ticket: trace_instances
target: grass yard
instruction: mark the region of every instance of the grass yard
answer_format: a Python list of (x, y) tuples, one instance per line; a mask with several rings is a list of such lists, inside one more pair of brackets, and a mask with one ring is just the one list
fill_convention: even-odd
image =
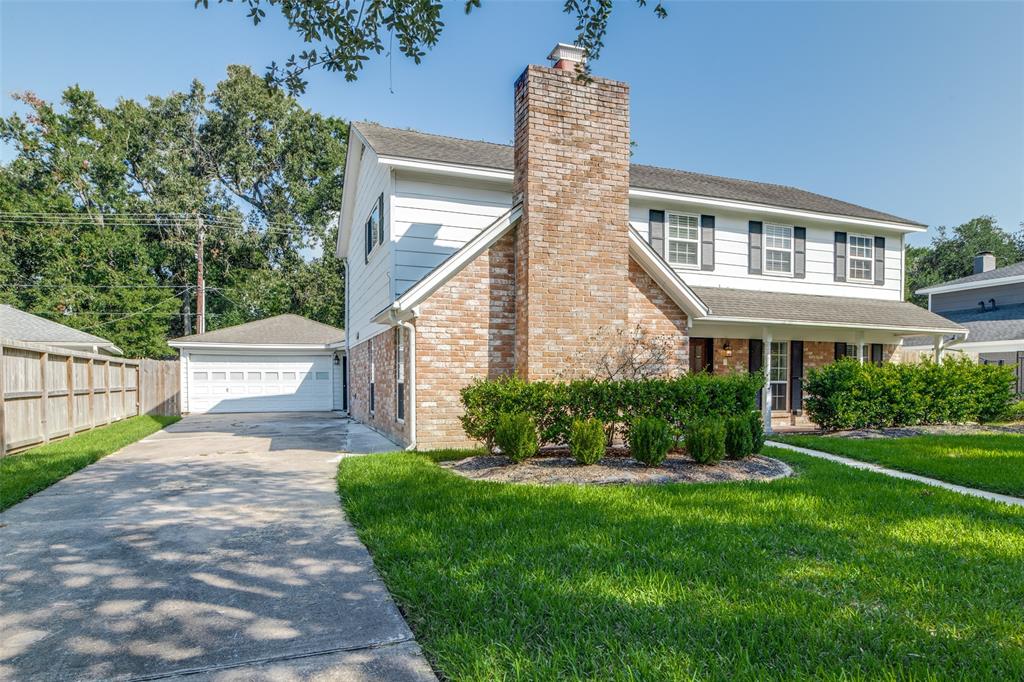
[(1024, 435), (1002, 434), (978, 435), (925, 435), (893, 439), (856, 439), (822, 436), (772, 436), (777, 440), (796, 445), (840, 455), (954, 483), (1000, 493), (1024, 497)]
[(131, 418), (59, 441), (0, 459), (0, 511), (4, 510), (86, 466), (177, 421), (181, 417), (151, 416), (145, 415)]
[(766, 453), (789, 462), (800, 475), (769, 483), (591, 487), (515, 485), (469, 481), (441, 469), (426, 454), (404, 453), (345, 459), (339, 464), (339, 491), (345, 508), (434, 666), (451, 680), (551, 679), (656, 680), (871, 679), (1024, 679), (1024, 511), (770, 448)]

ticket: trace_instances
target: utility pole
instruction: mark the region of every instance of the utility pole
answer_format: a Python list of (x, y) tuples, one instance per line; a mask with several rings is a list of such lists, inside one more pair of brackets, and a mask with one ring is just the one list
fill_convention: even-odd
[(205, 292), (204, 269), (204, 225), (202, 217), (198, 217), (197, 242), (197, 293), (196, 316), (196, 333), (201, 334), (205, 333), (206, 328), (205, 321)]

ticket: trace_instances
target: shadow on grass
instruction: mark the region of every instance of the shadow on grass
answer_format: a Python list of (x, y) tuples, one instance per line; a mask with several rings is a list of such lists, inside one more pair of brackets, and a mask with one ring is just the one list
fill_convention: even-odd
[(1024, 512), (777, 451), (800, 472), (795, 478), (763, 483), (616, 487), (530, 486), (472, 482), (443, 471), (419, 455), (396, 455), (342, 462), (338, 479), (343, 503), (423, 645), (438, 666), (451, 679), (540, 678), (658, 678), (765, 679), (877, 677), (1024, 678), (1023, 616), (1018, 606), (1024, 599)]

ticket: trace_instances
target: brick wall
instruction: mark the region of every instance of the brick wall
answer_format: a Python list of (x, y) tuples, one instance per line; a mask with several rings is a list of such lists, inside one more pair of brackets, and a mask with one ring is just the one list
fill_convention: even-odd
[[(403, 446), (410, 442), (408, 414), (409, 396), (408, 335), (406, 331), (405, 388), (406, 421), (400, 423), (396, 418), (397, 408), (395, 358), (395, 331), (392, 329), (364, 341), (351, 349), (349, 357), (350, 413), (353, 417), (385, 434)], [(370, 414), (369, 388), (371, 348), (374, 363), (375, 395), (375, 412)]]
[[(715, 338), (713, 342), (714, 348), (714, 354), (713, 358), (714, 366), (713, 373), (718, 374), (726, 374), (734, 372), (747, 372), (749, 365), (749, 339), (735, 339)], [(731, 350), (731, 357), (726, 355), (725, 346), (728, 342)]]
[(477, 378), (493, 378), (514, 372), (515, 312), (514, 257), (514, 234), (509, 234), (480, 256), (423, 303), (416, 321), (417, 389), (417, 448), (424, 449), (443, 447), (469, 447), (477, 444), (467, 438), (458, 419), (462, 413), (459, 390)]
[(516, 370), (526, 379), (551, 379), (563, 373), (566, 359), (586, 350), (596, 338), (613, 335), (628, 324), (628, 280), (629, 93), (627, 84), (594, 77), (589, 83), (578, 80), (575, 72), (530, 65), (515, 83), (514, 196), (523, 198), (523, 216), (516, 232)]
[(629, 259), (629, 273), (628, 322), (631, 327), (640, 326), (650, 334), (672, 340), (671, 356), (668, 366), (664, 368), (664, 374), (671, 376), (687, 371), (689, 360), (689, 346), (686, 326), (688, 317), (669, 297), (664, 291), (636, 262)]

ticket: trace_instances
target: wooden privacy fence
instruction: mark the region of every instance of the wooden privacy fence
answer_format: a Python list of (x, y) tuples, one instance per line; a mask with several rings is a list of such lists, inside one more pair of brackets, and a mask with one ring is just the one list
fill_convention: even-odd
[[(177, 414), (178, 396), (177, 361), (142, 361), (74, 351), (56, 347), (0, 339), (0, 456), (140, 414)], [(147, 371), (139, 369), (144, 362)]]

